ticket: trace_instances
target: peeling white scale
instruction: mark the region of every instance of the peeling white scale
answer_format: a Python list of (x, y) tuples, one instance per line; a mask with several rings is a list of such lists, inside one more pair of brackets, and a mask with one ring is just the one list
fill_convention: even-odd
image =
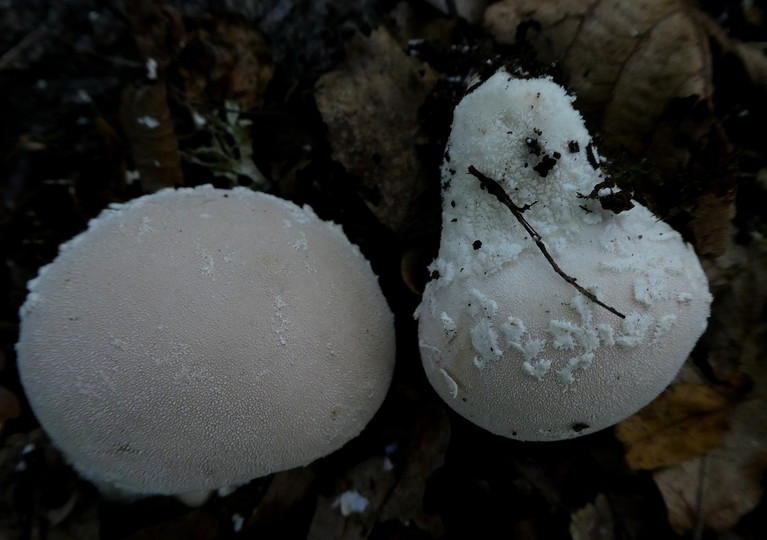
[[(472, 86), (456, 109), (442, 168), (443, 225), (439, 254), (428, 270), (437, 277), (428, 283), (417, 312), (422, 363), (434, 388), (456, 412), (494, 433), (522, 440), (554, 440), (570, 438), (603, 429), (632, 414), (656, 397), (670, 383), (706, 327), (711, 301), (708, 284), (695, 253), (679, 234), (637, 203), (618, 212), (602, 208), (604, 197), (621, 197), (620, 189), (605, 184), (599, 156), (570, 95), (549, 79), (516, 79), (502, 70), (483, 83)], [(545, 248), (564, 273), (605, 306), (597, 304), (558, 274), (515, 215), (468, 170), (471, 166), (497, 183), (519, 209), (529, 206), (521, 215), (540, 236)]]

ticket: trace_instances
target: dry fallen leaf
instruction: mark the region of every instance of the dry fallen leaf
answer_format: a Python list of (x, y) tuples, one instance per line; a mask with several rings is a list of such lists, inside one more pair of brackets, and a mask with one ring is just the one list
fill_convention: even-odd
[(757, 43), (742, 42), (735, 39), (715, 21), (708, 17), (700, 15), (695, 18), (722, 51), (722, 55), (731, 54), (744, 69), (752, 83), (767, 90), (767, 55), (765, 54), (764, 43), (756, 42)]
[(205, 511), (198, 509), (183, 515), (172, 517), (167, 520), (144, 528), (124, 538), (124, 540), (157, 540), (165, 538), (182, 538), (190, 540), (206, 540), (220, 536), (220, 526), (216, 517)]
[(310, 465), (276, 473), (269, 480), (268, 488), (249, 516), (243, 516), (244, 521), (242, 532), (253, 538), (272, 538), (280, 536), (281, 531), (284, 535), (286, 521), (292, 518), (294, 513), (301, 503), (310, 493), (318, 471), (314, 465)]
[(185, 31), (180, 13), (170, 6), (155, 0), (140, 0), (133, 3), (126, 13), (138, 48), (146, 63), (146, 78), (156, 82), (128, 87), (123, 91), (120, 107), (120, 120), (126, 135), (135, 171), (144, 192), (152, 192), (165, 187), (175, 187), (183, 184), (183, 176), (175, 131), (168, 104), (166, 85), (163, 72), (171, 62), (175, 60), (185, 41)]
[(480, 21), (484, 10), (489, 0), (426, 0), (432, 5), (443, 13), (453, 16), (458, 16), (472, 23)]
[(653, 477), (665, 500), (671, 525), (681, 535), (702, 527), (721, 532), (731, 528), (746, 514), (755, 508), (764, 494), (763, 476), (767, 466), (767, 366), (764, 353), (767, 349), (767, 322), (763, 317), (767, 303), (767, 246), (757, 237), (749, 247), (733, 246), (717, 268), (711, 271), (713, 287), (728, 286), (719, 290), (705, 340), (709, 353), (707, 361), (714, 375), (723, 379), (741, 373), (747, 376), (751, 385), (728, 418), (729, 427), (724, 433), (721, 444), (706, 454), (672, 467), (655, 471)]
[(154, 84), (126, 88), (123, 93), (120, 114), (121, 123), (127, 137), (133, 162), (133, 167), (138, 174), (140, 184), (144, 192), (148, 193), (167, 187), (175, 187), (183, 184), (183, 176), (177, 140), (168, 104), (166, 86), (162, 81)]
[(321, 114), (326, 124), (334, 158), (360, 179), (362, 197), (381, 222), (399, 233), (407, 227), (411, 219), (411, 207), (415, 199), (424, 189), (425, 181), (416, 151), (419, 138), (418, 110), (436, 81), (435, 74), (429, 67), (404, 53), (400, 44), (383, 28), (378, 28), (368, 37), (358, 33), (349, 43), (347, 61), (341, 69), (322, 75), (316, 86), (315, 97)]
[[(713, 188), (697, 198), (695, 211), (691, 217), (688, 227), (695, 241), (696, 252), (701, 256), (716, 256), (726, 252), (731, 237), (729, 224), (735, 216), (735, 192), (733, 187), (723, 186), (723, 192), (718, 194), (716, 186), (710, 186)], [(732, 178), (728, 178), (721, 184), (728, 184)]]
[(602, 492), (596, 498), (594, 502), (587, 505), (572, 514), (569, 531), (573, 540), (613, 540), (615, 537), (613, 513), (607, 498)]
[(626, 461), (631, 468), (648, 470), (677, 464), (706, 452), (721, 442), (731, 408), (727, 396), (708, 385), (689, 383), (680, 383), (670, 387), (649, 405), (616, 426), (615, 432), (626, 448)]
[(749, 449), (749, 436), (738, 429), (725, 443), (724, 447), (671, 468), (659, 470), (653, 473), (653, 477), (662, 495), (666, 505), (670, 524), (678, 534), (687, 534), (698, 528), (722, 532), (731, 529), (748, 513), (756, 507), (763, 494), (762, 474), (767, 463), (767, 454), (762, 447), (761, 455), (755, 455), (753, 449)]
[(264, 93), (274, 73), (275, 67), (265, 40), (247, 20), (233, 15), (218, 15), (213, 17), (191, 20), (189, 24), (188, 36), (184, 49), (179, 58), (178, 70), (184, 80), (185, 98), (192, 104), (211, 102), (216, 103), (234, 102), (243, 111), (263, 106)]
[[(402, 425), (407, 427), (402, 440), (393, 441), (387, 452), (373, 456), (352, 468), (336, 481), (336, 489), (333, 494), (320, 496), (308, 538), (317, 540), (329, 538), (348, 539), (366, 538), (379, 523), (396, 523), (403, 528), (416, 528), (434, 539), (444, 535), (444, 528), (440, 517), (424, 512), (424, 500), (427, 480), (443, 463), (450, 436), (450, 426), (447, 414), (441, 406), (423, 405), (419, 410), (418, 416), (410, 421), (403, 419)], [(342, 498), (344, 494), (362, 502), (362, 506), (346, 508)], [(344, 510), (353, 510), (344, 515)]]
[(147, 61), (159, 69), (163, 69), (176, 58), (185, 41), (185, 31), (181, 14), (170, 5), (156, 0), (134, 0), (125, 11), (126, 16), (130, 24), (138, 48)]

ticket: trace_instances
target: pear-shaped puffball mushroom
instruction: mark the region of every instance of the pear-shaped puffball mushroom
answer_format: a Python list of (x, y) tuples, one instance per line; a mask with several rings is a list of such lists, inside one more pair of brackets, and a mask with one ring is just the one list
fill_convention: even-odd
[(433, 279), (427, 285), (417, 313), (422, 361), (431, 384), (454, 410), (490, 432), (521, 440), (555, 440), (575, 437), (610, 426), (648, 404), (671, 381), (706, 327), (711, 299), (706, 278), (694, 251), (676, 232), (602, 178), (599, 158), (582, 120), (562, 87), (547, 79), (521, 80), (501, 71), (469, 91), (457, 107), (443, 165), (443, 221), (439, 255), (430, 268)]
[(277, 471), (303, 465), (334, 451), (359, 434), (382, 403), (392, 377), (395, 347), (393, 318), (369, 263), (336, 225), (321, 220), (308, 208), (239, 187), (230, 191), (206, 187), (163, 191), (108, 209), (89, 224), (88, 230), (62, 246), (58, 257), (29, 284), (30, 294), (21, 309), (21, 330), (17, 350), (21, 380), (33, 410), (48, 435), (81, 474), (103, 488), (128, 494), (175, 494), (234, 485)]

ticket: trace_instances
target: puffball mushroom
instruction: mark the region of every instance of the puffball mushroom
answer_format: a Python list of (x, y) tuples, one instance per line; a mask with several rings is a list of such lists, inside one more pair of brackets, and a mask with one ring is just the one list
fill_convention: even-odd
[(176, 494), (235, 485), (273, 472), (304, 465), (335, 450), (360, 433), (382, 403), (392, 377), (395, 347), (393, 318), (370, 265), (337, 225), (320, 220), (311, 209), (242, 188), (223, 190), (206, 187), (164, 190), (108, 209), (89, 224), (88, 230), (62, 246), (58, 257), (30, 282), (28, 298), (21, 309), (21, 328), (17, 351), (21, 379), (32, 409), (54, 443), (82, 475), (103, 488), (127, 494)]
[(452, 129), (442, 164), (443, 218), (439, 255), (430, 267), (433, 279), (427, 284), (418, 310), (420, 350), (425, 371), (433, 387), (454, 410), (488, 431), (515, 439), (540, 441), (566, 439), (603, 429), (634, 413), (657, 396), (674, 377), (707, 325), (711, 299), (706, 278), (692, 248), (670, 227), (607, 181), (600, 172), (601, 161), (581, 118), (564, 89), (548, 79), (515, 79), (503, 70), (470, 89), (455, 110)]

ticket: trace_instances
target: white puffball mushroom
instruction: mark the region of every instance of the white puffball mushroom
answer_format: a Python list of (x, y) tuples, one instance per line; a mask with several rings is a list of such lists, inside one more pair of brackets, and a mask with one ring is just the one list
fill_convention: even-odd
[(240, 484), (262, 475), (303, 465), (334, 451), (359, 434), (384, 400), (393, 372), (395, 346), (393, 318), (369, 263), (338, 226), (319, 219), (310, 208), (242, 188), (226, 191), (207, 186), (175, 190), (167, 189), (108, 209), (90, 223), (88, 230), (62, 246), (58, 257), (29, 284), (29, 295), (21, 310), (21, 328), (17, 351), (21, 379), (33, 411), (56, 446), (83, 476), (106, 490), (127, 494), (176, 494)]
[[(615, 188), (603, 183), (599, 157), (582, 120), (564, 89), (548, 79), (515, 79), (502, 70), (470, 90), (456, 108), (442, 168), (443, 223), (438, 257), (430, 267), (432, 275), (416, 313), (423, 366), (433, 387), (455, 411), (493, 433), (520, 440), (557, 440), (575, 437), (611, 426), (652, 401), (672, 380), (706, 327), (711, 301), (707, 280), (693, 250), (678, 233), (637, 203)], [(478, 178), (481, 174), (497, 182), (532, 229), (528, 229)], [(540, 235), (542, 245), (563, 274), (558, 273), (531, 236), (531, 230)], [(604, 306), (598, 305), (563, 278), (567, 275)], [(623, 205), (619, 212), (604, 208)]]

